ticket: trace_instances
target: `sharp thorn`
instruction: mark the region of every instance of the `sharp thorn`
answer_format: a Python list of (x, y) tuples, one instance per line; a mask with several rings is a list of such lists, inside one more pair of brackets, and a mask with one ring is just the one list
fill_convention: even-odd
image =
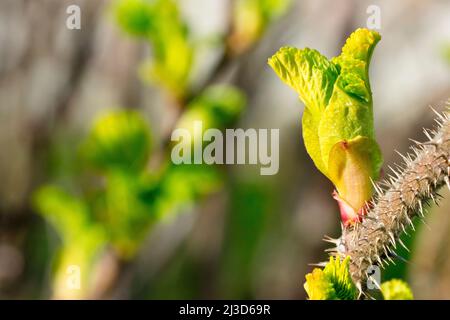
[(403, 248), (408, 252), (410, 252), (410, 250), (408, 248), (400, 238), (399, 237), (398, 241)]

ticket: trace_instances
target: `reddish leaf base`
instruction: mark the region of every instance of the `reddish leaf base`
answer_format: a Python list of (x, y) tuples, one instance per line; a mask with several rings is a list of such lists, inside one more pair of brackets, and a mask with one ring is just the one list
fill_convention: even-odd
[(339, 206), (341, 219), (345, 227), (349, 226), (362, 221), (362, 217), (363, 217), (367, 210), (366, 210), (365, 206), (364, 206), (357, 211), (343, 199), (340, 197), (336, 190), (334, 190), (332, 194), (333, 198), (337, 201)]

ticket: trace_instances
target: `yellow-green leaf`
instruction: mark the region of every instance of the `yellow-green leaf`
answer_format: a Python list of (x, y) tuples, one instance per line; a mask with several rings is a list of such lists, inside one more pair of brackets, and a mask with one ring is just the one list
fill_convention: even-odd
[(350, 258), (348, 257), (341, 261), (339, 257), (335, 258), (331, 257), (323, 270), (317, 268), (311, 273), (306, 275), (306, 280), (304, 287), (310, 300), (352, 300), (357, 299), (358, 291), (350, 275), (349, 266)]
[[(365, 29), (357, 29), (348, 39), (339, 56), (329, 60), (315, 50), (283, 47), (269, 60), (269, 64), (281, 79), (296, 91), (306, 107), (302, 119), (304, 140), (306, 148), (318, 169), (333, 181), (338, 190), (340, 197), (358, 211), (361, 207), (371, 196), (372, 189), (370, 179), (377, 180), (382, 163), (382, 156), (375, 139), (373, 119), (372, 98), (368, 74), (369, 64), (375, 46), (381, 37), (377, 32)], [(351, 148), (346, 151), (338, 147), (348, 143)], [(361, 188), (357, 193), (354, 188)]]
[(298, 93), (306, 108), (303, 117), (303, 129), (304, 139), (307, 150), (318, 169), (327, 176), (326, 163), (324, 163), (320, 148), (319, 133), (319, 126), (323, 112), (328, 103), (332, 93), (334, 83), (338, 75), (338, 68), (331, 62), (317, 51), (308, 48), (301, 50), (295, 48), (283, 47), (273, 57), (269, 59), (269, 64), (283, 81), (291, 87)]
[(331, 148), (328, 166), (330, 178), (336, 187), (340, 197), (346, 201), (356, 212), (362, 208), (367, 200), (371, 197), (372, 191), (372, 186), (371, 177), (375, 175), (379, 169), (378, 167), (373, 168), (371, 159), (380, 159), (381, 153), (375, 141), (366, 137), (358, 136), (348, 141), (344, 140), (338, 142)]

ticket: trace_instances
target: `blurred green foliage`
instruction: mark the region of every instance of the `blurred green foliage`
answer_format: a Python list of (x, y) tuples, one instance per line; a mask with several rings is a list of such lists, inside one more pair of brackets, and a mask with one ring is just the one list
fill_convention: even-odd
[[(40, 188), (35, 192), (34, 199), (37, 210), (48, 220), (57, 231), (62, 243), (55, 276), (54, 287), (54, 293), (56, 297), (60, 297), (77, 298), (83, 296), (86, 292), (79, 290), (74, 297), (72, 292), (65, 290), (65, 282), (62, 278), (69, 266), (74, 265), (78, 266), (82, 270), (89, 270), (95, 258), (105, 244), (106, 236), (105, 231), (101, 225), (97, 225), (89, 211), (90, 209), (84, 201), (75, 197), (56, 186), (49, 185)], [(87, 288), (86, 284), (88, 280), (87, 273), (83, 272), (81, 281), (83, 284), (82, 288)]]
[(82, 148), (83, 155), (89, 163), (101, 170), (113, 170), (111, 169), (140, 171), (145, 166), (149, 156), (150, 150), (150, 132), (147, 125), (140, 115), (134, 112), (125, 111), (125, 112), (107, 114), (99, 119), (94, 125)]
[(242, 92), (231, 86), (215, 85), (208, 88), (200, 95), (196, 97), (188, 104), (184, 113), (180, 116), (177, 127), (181, 129), (185, 129), (189, 131), (193, 139), (197, 139), (202, 140), (203, 132), (200, 132), (201, 137), (195, 137), (194, 126), (195, 122), (201, 121), (204, 131), (209, 128), (223, 128), (230, 125), (235, 122), (245, 107), (246, 99)]
[(392, 279), (392, 280), (385, 282), (381, 285), (381, 289), (383, 296), (385, 300), (413, 300), (413, 296), (412, 292), (407, 283), (401, 280), (397, 279)]
[[(150, 156), (151, 136), (150, 129), (138, 111), (124, 110), (115, 110), (103, 115), (96, 120), (87, 136), (79, 144), (79, 155), (74, 157), (81, 167), (79, 176), (72, 176), (70, 185), (78, 192), (72, 193), (57, 184), (43, 186), (35, 192), (34, 201), (37, 210), (54, 226), (62, 240), (61, 255), (57, 275), (70, 263), (82, 266), (85, 270), (90, 270), (98, 253), (107, 246), (111, 246), (120, 258), (126, 260), (133, 257), (150, 228), (154, 223), (172, 216), (184, 208), (194, 205), (199, 199), (220, 189), (222, 185), (222, 174), (215, 166), (197, 165), (173, 165), (167, 157), (154, 172), (147, 169)], [(179, 120), (179, 126), (195, 120), (205, 122), (204, 130), (212, 127), (223, 128), (237, 119), (245, 105), (245, 98), (237, 89), (224, 85), (218, 85), (206, 89), (204, 94), (195, 99), (184, 115)], [(90, 279), (82, 279), (87, 283)]]
[(194, 48), (189, 37), (189, 31), (180, 14), (176, 1), (170, 0), (119, 0), (114, 4), (113, 8), (116, 19), (120, 27), (129, 34), (143, 39), (149, 42), (151, 46), (153, 55), (151, 59), (143, 63), (141, 71), (144, 78), (160, 84), (176, 97), (182, 99), (187, 93), (194, 54)]
[[(97, 118), (84, 138), (63, 135), (54, 137), (56, 142), (51, 148), (47, 163), (50, 180), (34, 192), (34, 207), (53, 227), (61, 242), (54, 266), (53, 296), (57, 298), (85, 298), (91, 295), (96, 268), (105, 250), (112, 250), (121, 261), (128, 261), (134, 257), (144, 239), (155, 224), (167, 221), (197, 204), (199, 200), (221, 189), (227, 180), (217, 166), (205, 165), (174, 165), (169, 158), (170, 145), (153, 143), (150, 127), (138, 111), (127, 109), (111, 110)], [(197, 48), (176, 0), (114, 0), (111, 7), (115, 21), (126, 34), (149, 43), (152, 55), (141, 64), (140, 73), (143, 79), (159, 86), (175, 98), (183, 109), (175, 127), (191, 130), (195, 121), (201, 121), (203, 131), (212, 128), (223, 129), (233, 125), (245, 109), (246, 97), (240, 90), (230, 85), (207, 85), (198, 93), (191, 92), (191, 76)], [(244, 272), (250, 277), (252, 262), (266, 222), (267, 213), (273, 198), (267, 188), (256, 185), (242, 185), (235, 183), (230, 185), (233, 191), (233, 216), (229, 223), (229, 240), (223, 262), (236, 272)], [(233, 30), (240, 34), (233, 42), (233, 52), (242, 51), (258, 40), (271, 21), (286, 10), (289, 0), (260, 0), (256, 1), (236, 1), (232, 18)], [(202, 276), (193, 261), (181, 253), (167, 271), (168, 278), (160, 276), (158, 283), (168, 289), (173, 281), (178, 282), (177, 296), (183, 295), (183, 289), (187, 297), (192, 297), (197, 289), (195, 279)], [(77, 264), (82, 270), (82, 290), (75, 295), (67, 291), (65, 280), (67, 268)], [(230, 278), (224, 269), (224, 280), (230, 288), (239, 287), (238, 278)], [(184, 288), (173, 274), (181, 271), (191, 283)], [(251, 285), (249, 278), (241, 294), (245, 297)], [(168, 297), (171, 293), (162, 289), (155, 296)], [(222, 38), (223, 49), (230, 44)]]
[(222, 86), (216, 85), (208, 88), (200, 95), (194, 99), (188, 106), (188, 110), (184, 113), (183, 117), (192, 118), (196, 116), (205, 123), (207, 127), (215, 128), (232, 124), (242, 112), (246, 103), (246, 98), (241, 91), (229, 86)]
[[(183, 19), (179, 9), (177, 0), (115, 0), (112, 7), (115, 19), (123, 31), (132, 36), (145, 40), (150, 44), (152, 51), (152, 56), (141, 64), (140, 73), (143, 79), (163, 87), (178, 100), (183, 101), (189, 94), (194, 60), (198, 49), (187, 24)], [(223, 45), (228, 47), (228, 53), (239, 54), (249, 49), (255, 42), (259, 40), (271, 23), (285, 12), (292, 0), (239, 0), (233, 2), (233, 14), (231, 20), (232, 31), (228, 38), (228, 43)]]
[[(151, 299), (189, 299), (203, 296), (206, 289), (214, 297), (230, 299), (254, 299), (254, 291), (255, 280), (258, 276), (254, 269), (261, 270), (258, 261), (266, 254), (270, 247), (271, 240), (266, 238), (268, 229), (274, 227), (279, 221), (279, 217), (276, 213), (277, 190), (269, 183), (261, 183), (261, 181), (253, 181), (226, 179), (226, 185), (230, 201), (230, 206), (226, 208), (225, 235), (219, 256), (215, 257), (199, 255), (191, 252), (188, 244), (182, 244), (174, 256), (154, 278), (142, 285), (141, 279), (136, 279), (136, 285), (137, 289), (133, 296), (134, 298), (145, 297)], [(212, 271), (211, 264), (216, 267)]]
[(292, 0), (236, 0), (233, 9), (233, 18), (232, 25), (233, 31), (230, 37), (230, 48), (233, 53), (238, 54), (246, 50), (259, 40), (269, 26), (272, 21), (280, 16), (286, 11)]

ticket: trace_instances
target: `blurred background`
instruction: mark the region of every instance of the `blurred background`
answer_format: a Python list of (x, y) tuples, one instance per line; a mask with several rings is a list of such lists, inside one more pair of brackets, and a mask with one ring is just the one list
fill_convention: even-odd
[[(294, 91), (283, 84), (267, 64), (267, 59), (283, 45), (315, 48), (328, 57), (338, 55), (347, 36), (358, 27), (366, 27), (369, 5), (379, 6), (382, 38), (374, 53), (370, 70), (377, 137), (385, 158), (384, 169), (401, 159), (394, 151), (407, 152), (410, 138), (423, 140), (422, 127), (433, 127), (433, 114), (429, 106), (442, 111), (450, 94), (450, 1), (265, 0), (0, 0), (0, 299), (102, 298), (143, 299), (205, 298), (210, 299), (305, 299), (304, 277), (312, 268), (309, 264), (326, 260), (324, 235), (339, 237), (340, 231), (338, 208), (331, 196), (333, 186), (313, 165), (305, 150), (301, 134), (302, 105)], [(170, 134), (174, 128), (185, 126), (191, 119), (200, 119), (213, 128), (280, 128), (280, 167), (278, 175), (261, 176), (256, 165), (176, 166), (170, 163)], [(450, 194), (445, 189), (440, 207), (430, 207), (426, 225), (418, 222), (415, 236), (405, 238), (413, 250), (401, 253), (409, 261), (383, 270), (383, 278), (399, 277), (408, 281), (417, 299), (450, 299)], [(70, 30), (66, 26), (70, 4), (81, 8), (81, 29)], [(75, 285), (79, 274), (80, 286)]]

